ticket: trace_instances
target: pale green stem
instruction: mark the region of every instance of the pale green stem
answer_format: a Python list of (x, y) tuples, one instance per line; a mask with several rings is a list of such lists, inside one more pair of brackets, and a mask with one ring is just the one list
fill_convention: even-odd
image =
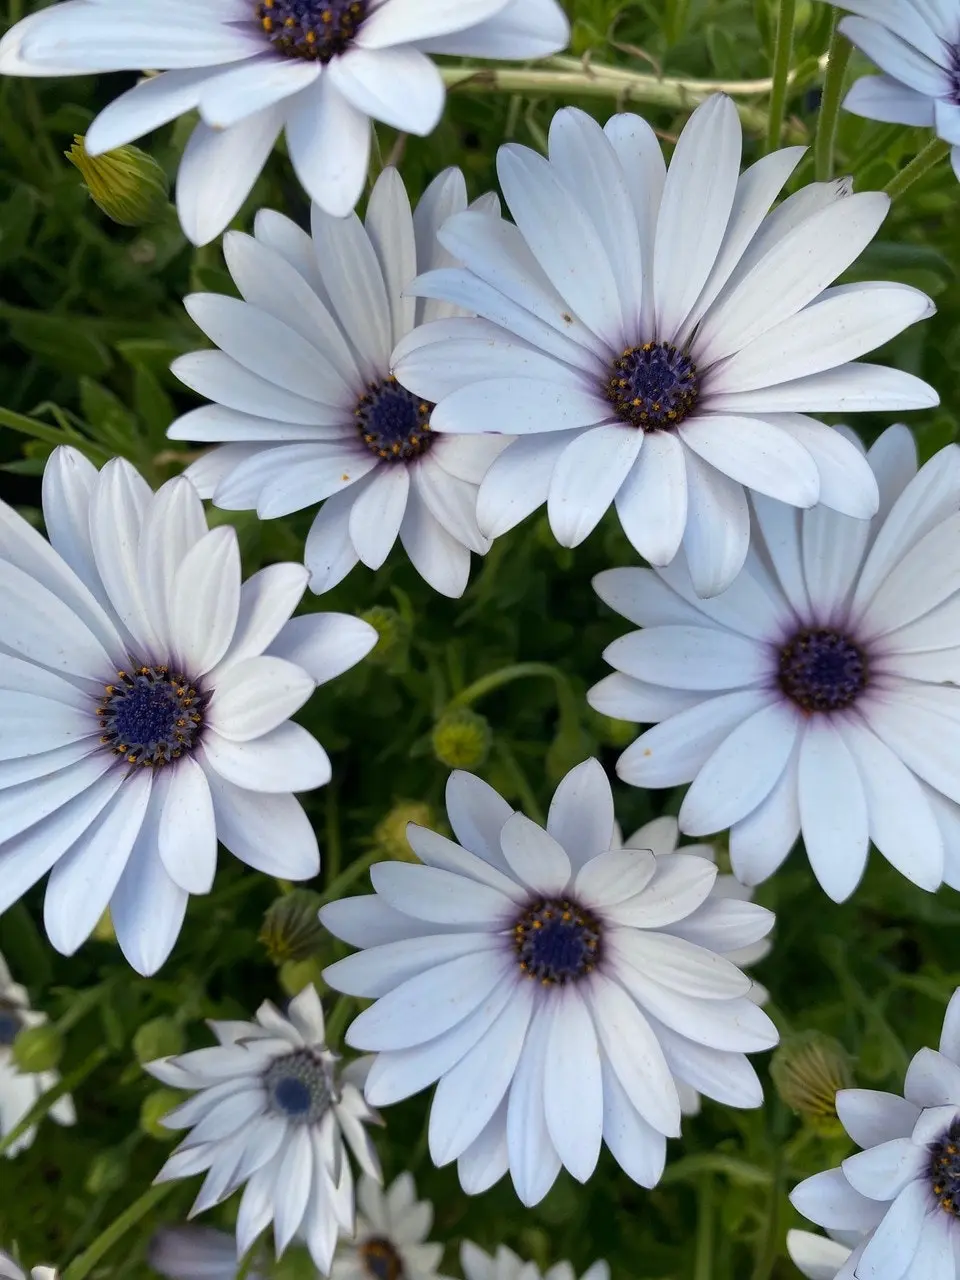
[(833, 175), (835, 141), (839, 119), (845, 74), (851, 51), (851, 45), (838, 29), (839, 14), (835, 14), (827, 56), (825, 75), (815, 141), (815, 176), (818, 181), (829, 181)]
[(778, 146), (782, 135), (793, 42), (796, 7), (796, 0), (780, 0), (775, 41), (773, 76), (766, 141), (767, 151), (774, 151)]
[(951, 145), (939, 138), (934, 138), (918, 154), (883, 190), (893, 199), (904, 193), (908, 188), (950, 154)]
[(113, 1221), (94, 1241), (89, 1248), (71, 1263), (63, 1273), (62, 1280), (83, 1280), (94, 1268), (100, 1260), (125, 1234), (139, 1223), (141, 1219), (173, 1189), (175, 1183), (171, 1182), (152, 1187), (140, 1197)]
[(694, 1271), (694, 1280), (713, 1280), (713, 1264), (715, 1247), (714, 1214), (715, 1184), (712, 1176), (706, 1175), (699, 1185), (696, 1252)]
[(507, 666), (480, 678), (462, 690), (450, 700), (449, 707), (469, 706), (483, 697), (501, 687), (516, 680), (531, 677), (546, 677), (552, 679), (562, 693), (568, 692), (567, 681), (560, 671), (549, 664), (537, 662), (527, 662)]

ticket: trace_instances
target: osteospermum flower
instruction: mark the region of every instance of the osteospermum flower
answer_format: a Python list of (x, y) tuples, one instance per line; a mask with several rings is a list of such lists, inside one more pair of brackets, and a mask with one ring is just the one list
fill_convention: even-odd
[(162, 1119), (167, 1128), (191, 1129), (162, 1168), (156, 1180), (162, 1182), (208, 1171), (190, 1216), (220, 1203), (245, 1183), (236, 1226), (238, 1257), (243, 1255), (272, 1220), (277, 1257), (297, 1234), (304, 1239), (318, 1269), (328, 1275), (338, 1235), (354, 1231), (355, 1212), (353, 1175), (344, 1139), (366, 1175), (380, 1178), (379, 1163), (365, 1126), (379, 1121), (360, 1093), (366, 1065), (358, 1061), (339, 1071), (336, 1056), (325, 1045), (323, 1012), (316, 992), (311, 985), (290, 1002), (286, 1018), (267, 1000), (259, 1007), (255, 1022), (210, 1022), (220, 1045), (149, 1063), (145, 1069), (169, 1087), (199, 1091)]
[[(27, 1274), (16, 1262), (12, 1256), (0, 1249), (0, 1279), (5, 1280), (27, 1280)], [(30, 1280), (56, 1280), (57, 1274), (56, 1269), (45, 1266), (35, 1266), (30, 1272)]]
[(754, 942), (769, 931), (774, 917), (755, 904), (739, 903), (738, 919), (700, 919), (695, 942), (686, 937), (688, 923), (707, 899), (716, 880), (716, 865), (682, 852), (660, 861), (649, 851), (616, 848), (611, 788), (598, 762), (592, 759), (572, 770), (556, 789), (545, 832), (473, 775), (455, 771), (447, 784), (447, 812), (458, 843), (411, 823), (409, 841), (423, 864), (381, 863), (370, 869), (376, 894), (330, 903), (320, 913), (331, 932), (364, 950), (327, 968), (325, 978), (340, 991), (377, 1000), (349, 1026), (347, 1042), (377, 1052), (365, 1089), (374, 1106), (401, 1100), (438, 1081), (429, 1116), (429, 1149), (438, 1166), (457, 1160), (461, 1183), (468, 1194), (483, 1191), (509, 1170), (520, 1199), (529, 1206), (543, 1199), (563, 1165), (581, 1182), (591, 1177), (604, 1140), (623, 1169), (641, 1185), (654, 1186), (663, 1170), (666, 1138), (681, 1131), (677, 1078), (734, 1107), (760, 1106), (763, 1092), (745, 1053), (771, 1047), (778, 1036), (770, 1020), (749, 998), (750, 980), (718, 952)]
[[(797, 1267), (808, 1280), (836, 1280), (844, 1266), (849, 1260), (854, 1246), (843, 1243), (848, 1233), (839, 1233), (839, 1239), (829, 1238), (809, 1232), (792, 1229), (787, 1232), (786, 1240), (788, 1253)], [(845, 1274), (849, 1277), (851, 1273), (849, 1268)]]
[(74, 449), (56, 449), (43, 474), (43, 508), (49, 543), (10, 507), (0, 508), (0, 913), (50, 870), (44, 906), (46, 932), (56, 949), (71, 955), (89, 935), (109, 903), (118, 941), (129, 962), (142, 974), (153, 973), (169, 955), (181, 927), (189, 894), (209, 892), (215, 875), (218, 839), (241, 860), (268, 874), (293, 879), (312, 878), (320, 867), (316, 837), (294, 793), (322, 785), (330, 779), (330, 761), (317, 741), (288, 718), (325, 682), (355, 664), (376, 642), (375, 629), (348, 615), (321, 614), (289, 619), (306, 586), (307, 572), (296, 564), (271, 564), (243, 584), (236, 533), (227, 525), (208, 531), (200, 499), (188, 480), (176, 477), (154, 494), (128, 462), (114, 459), (99, 472)]
[[(234, 1280), (239, 1269), (235, 1239), (227, 1233), (213, 1228), (191, 1225), (187, 1226), (160, 1228), (151, 1238), (147, 1259), (151, 1268), (171, 1280)], [(259, 1266), (259, 1260), (244, 1271), (249, 1280), (263, 1280), (265, 1267)]]
[(437, 1271), (443, 1252), (443, 1245), (426, 1241), (433, 1222), (433, 1209), (431, 1203), (417, 1200), (413, 1177), (408, 1173), (402, 1173), (385, 1192), (376, 1180), (366, 1177), (360, 1180), (357, 1193), (359, 1213), (354, 1237), (342, 1241), (333, 1262), (330, 1280), (445, 1280)]
[(960, 994), (956, 992), (947, 1009), (938, 1052), (924, 1047), (913, 1058), (906, 1073), (904, 1096), (871, 1090), (851, 1089), (837, 1093), (837, 1112), (848, 1134), (862, 1150), (844, 1161), (840, 1167), (810, 1177), (795, 1188), (790, 1198), (801, 1214), (833, 1232), (867, 1234), (837, 1273), (837, 1280), (933, 1280), (955, 1280), (960, 1273)]
[(86, 149), (92, 156), (114, 149), (194, 109), (201, 115), (180, 162), (176, 201), (183, 229), (194, 244), (207, 243), (224, 229), (243, 203), (283, 128), (295, 173), (313, 200), (330, 213), (340, 217), (352, 211), (367, 177), (372, 117), (411, 134), (426, 135), (436, 126), (444, 105), (444, 83), (428, 52), (523, 60), (557, 52), (566, 45), (570, 28), (556, 0), (200, 0), (195, 5), (175, 0), (65, 0), (15, 23), (0, 42), (0, 74), (43, 77), (160, 67), (166, 73), (143, 80), (104, 109), (86, 132)]
[(402, 295), (415, 273), (444, 258), (435, 233), (444, 216), (467, 207), (464, 180), (458, 169), (447, 170), (428, 188), (413, 216), (400, 174), (390, 167), (381, 174), (370, 197), (364, 225), (354, 214), (339, 220), (314, 209), (312, 239), (275, 212), (259, 214), (253, 238), (233, 232), (225, 238), (225, 257), (244, 300), (203, 293), (186, 299), (189, 313), (219, 348), (177, 358), (172, 370), (190, 387), (217, 402), (183, 416), (170, 429), (171, 438), (231, 443), (199, 460), (187, 473), (205, 496), (226, 509), (256, 508), (262, 519), (281, 516), (323, 501), (305, 545), (313, 591), (322, 592), (338, 583), (359, 561), (379, 569), (398, 536), (418, 572), (439, 592), (458, 597), (467, 585), (471, 550), (482, 554), (490, 546), (475, 523), (477, 484), (504, 442), (498, 438), (439, 436), (431, 430), (431, 405), (400, 387), (392, 373), (394, 345), (423, 321), (451, 311)]
[(883, 75), (861, 77), (849, 91), (842, 105), (854, 114), (879, 121), (933, 128), (938, 136), (950, 145), (954, 171), (960, 179), (960, 0), (853, 0), (830, 0), (853, 16), (843, 18), (838, 27), (849, 40), (877, 65)]
[[(29, 996), (25, 987), (14, 982), (4, 958), (0, 954), (0, 1136), (5, 1137), (12, 1132), (41, 1096), (59, 1083), (60, 1077), (56, 1071), (22, 1072), (13, 1061), (12, 1046), (21, 1029), (45, 1025), (47, 1016), (30, 1008)], [(76, 1119), (73, 1101), (68, 1094), (55, 1101), (48, 1114), (60, 1125), (73, 1125)], [(12, 1157), (31, 1145), (36, 1135), (36, 1127), (31, 1127), (6, 1148), (5, 1155)]]
[(733, 871), (751, 886), (774, 874), (800, 834), (821, 887), (837, 902), (850, 896), (864, 872), (870, 841), (907, 878), (931, 892), (943, 881), (960, 888), (960, 687), (960, 658), (956, 620), (960, 606), (960, 447), (948, 445), (919, 471), (911, 432), (898, 425), (886, 431), (867, 455), (881, 492), (881, 508), (873, 522), (854, 520), (821, 506), (804, 514), (756, 495), (754, 537), (745, 570), (726, 593), (711, 601), (698, 600), (687, 566), (680, 561), (666, 569), (616, 569), (598, 575), (594, 585), (603, 601), (644, 629), (616, 640), (604, 654), (617, 671), (590, 690), (593, 708), (623, 719), (656, 724), (632, 743), (617, 763), (619, 776), (636, 786), (669, 787), (692, 781), (679, 813), (680, 830), (696, 836), (729, 828)]
[[(493, 1256), (487, 1254), (472, 1242), (464, 1241), (460, 1252), (461, 1266), (466, 1280), (576, 1280), (576, 1274), (570, 1263), (566, 1261), (553, 1265), (542, 1274), (532, 1262), (524, 1262), (508, 1247), (500, 1245)], [(608, 1264), (602, 1260), (598, 1260), (584, 1273), (581, 1280), (609, 1280), (610, 1272)]]
[(666, 565), (683, 545), (698, 594), (709, 597), (726, 587), (744, 563), (750, 536), (746, 488), (801, 508), (823, 503), (854, 517), (871, 517), (878, 504), (875, 480), (851, 444), (808, 413), (936, 405), (937, 393), (909, 373), (854, 361), (934, 310), (927, 296), (905, 285), (870, 282), (828, 288), (868, 245), (887, 213), (890, 198), (876, 191), (850, 195), (848, 183), (808, 185), (767, 213), (804, 152), (796, 146), (767, 155), (740, 176), (741, 132), (736, 110), (728, 98), (715, 95), (696, 110), (683, 130), (666, 173), (658, 141), (643, 119), (623, 113), (601, 127), (581, 110), (560, 110), (549, 128), (549, 159), (514, 143), (500, 148), (497, 171), (515, 226), (489, 213), (465, 212), (445, 224), (439, 239), (464, 266), (443, 268), (416, 283), (420, 295), (451, 299), (482, 317), (416, 333), (397, 352), (395, 370), (402, 384), (436, 404), (431, 425), (440, 432), (508, 432), (519, 437), (493, 463), (479, 490), (480, 529), (493, 538), (546, 502), (551, 527), (562, 545), (577, 546), (614, 502), (629, 541), (651, 564)]

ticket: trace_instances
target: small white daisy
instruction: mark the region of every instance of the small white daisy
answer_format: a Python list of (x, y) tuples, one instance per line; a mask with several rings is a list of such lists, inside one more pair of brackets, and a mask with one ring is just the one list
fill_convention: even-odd
[(200, 1091), (163, 1118), (167, 1128), (190, 1129), (155, 1179), (159, 1183), (208, 1171), (190, 1216), (220, 1203), (245, 1183), (236, 1226), (238, 1257), (243, 1256), (272, 1220), (278, 1258), (297, 1234), (304, 1239), (317, 1268), (328, 1275), (339, 1233), (352, 1234), (355, 1223), (354, 1181), (344, 1139), (366, 1175), (381, 1177), (376, 1153), (364, 1126), (380, 1121), (360, 1092), (367, 1065), (360, 1061), (338, 1071), (336, 1055), (326, 1048), (322, 1007), (311, 985), (290, 1002), (286, 1018), (267, 1000), (258, 1010), (255, 1022), (210, 1022), (220, 1045), (149, 1063), (145, 1069), (167, 1086)]
[(159, 68), (166, 73), (143, 80), (104, 109), (89, 128), (84, 144), (92, 156), (114, 149), (195, 109), (201, 115), (179, 164), (177, 207), (185, 233), (196, 244), (208, 243), (226, 227), (248, 195), (282, 128), (296, 175), (313, 200), (336, 217), (352, 211), (368, 173), (372, 118), (412, 134), (429, 135), (441, 116), (445, 97), (441, 75), (427, 54), (435, 53), (523, 60), (559, 52), (568, 42), (569, 24), (556, 0), (137, 0), (65, 0), (17, 22), (0, 41), (0, 74), (41, 77)]
[(450, 213), (466, 209), (466, 189), (461, 171), (449, 168), (430, 185), (413, 214), (400, 174), (388, 167), (377, 179), (363, 223), (354, 214), (336, 219), (314, 208), (312, 238), (279, 214), (263, 211), (256, 220), (254, 237), (230, 232), (223, 243), (227, 263), (244, 301), (213, 294), (192, 295), (185, 303), (192, 317), (219, 349), (183, 355), (171, 366), (181, 381), (217, 403), (188, 413), (169, 428), (171, 439), (229, 443), (199, 460), (187, 473), (203, 496), (230, 510), (255, 508), (262, 519), (279, 517), (323, 501), (307, 540), (305, 555), (315, 593), (336, 585), (360, 561), (374, 569), (381, 567), (398, 536), (418, 572), (438, 591), (457, 598), (467, 585), (471, 551), (483, 554), (490, 546), (476, 524), (478, 482), (505, 443), (501, 437), (441, 436), (431, 430), (432, 405), (407, 392), (392, 375), (394, 347), (404, 336), (415, 336), (422, 321), (450, 315), (456, 309), (402, 294), (417, 272), (450, 258), (435, 239), (438, 226)]
[(428, 1148), (437, 1166), (455, 1161), (466, 1192), (481, 1192), (509, 1171), (521, 1201), (532, 1206), (546, 1195), (563, 1165), (582, 1183), (592, 1175), (604, 1140), (625, 1172), (642, 1185), (653, 1186), (663, 1171), (666, 1137), (680, 1135), (679, 1079), (733, 1107), (761, 1106), (762, 1088), (745, 1054), (776, 1044), (776, 1028), (748, 996), (751, 981), (718, 953), (755, 942), (772, 928), (773, 914), (749, 902), (690, 921), (707, 900), (718, 874), (714, 864), (682, 852), (659, 861), (647, 851), (616, 848), (612, 792), (599, 762), (590, 759), (567, 774), (552, 799), (546, 831), (510, 807), (492, 788), (470, 773), (454, 772), (447, 785), (447, 812), (458, 843), (411, 823), (407, 835), (422, 864), (380, 863), (370, 870), (376, 893), (324, 906), (320, 918), (333, 933), (364, 950), (327, 968), (324, 976), (334, 988), (377, 1001), (350, 1025), (346, 1042), (378, 1053), (367, 1080), (366, 1097), (374, 1106), (399, 1101), (437, 1082), (430, 1113)]
[(862, 77), (852, 86), (843, 103), (846, 110), (869, 119), (935, 129), (936, 135), (951, 145), (951, 155), (954, 171), (960, 179), (960, 0), (830, 0), (836, 7), (849, 11), (852, 16), (843, 18), (838, 27), (849, 40), (878, 66), (883, 75)]
[[(27, 1280), (27, 1274), (16, 1262), (13, 1257), (0, 1249), (0, 1280)], [(42, 1266), (35, 1266), (30, 1272), (30, 1280), (57, 1280), (57, 1271), (53, 1268)]]
[(904, 371), (854, 361), (934, 311), (926, 295), (903, 284), (868, 282), (829, 287), (869, 244), (887, 213), (890, 198), (878, 191), (850, 195), (847, 183), (813, 184), (767, 212), (804, 153), (799, 146), (768, 154), (740, 175), (741, 129), (733, 102), (715, 95), (695, 111), (682, 132), (666, 172), (658, 139), (641, 117), (617, 114), (603, 127), (580, 110), (561, 109), (549, 129), (549, 159), (514, 143), (500, 148), (497, 172), (516, 226), (488, 213), (467, 212), (449, 220), (439, 236), (462, 265), (429, 273), (413, 286), (421, 295), (455, 301), (482, 318), (425, 330), (399, 347), (394, 371), (405, 386), (436, 404), (431, 426), (440, 432), (507, 432), (520, 437), (496, 459), (479, 488), (480, 529), (495, 538), (545, 502), (553, 533), (564, 546), (576, 546), (592, 531), (613, 501), (629, 541), (647, 561), (665, 566), (683, 545), (699, 595), (711, 597), (730, 583), (744, 562), (750, 537), (746, 488), (806, 509), (820, 502), (852, 516), (869, 517), (877, 510), (876, 481), (853, 446), (809, 413), (927, 407), (939, 403), (935, 390)]
[(938, 1052), (924, 1047), (913, 1057), (906, 1074), (903, 1096), (871, 1090), (847, 1089), (836, 1094), (837, 1113), (848, 1134), (862, 1150), (844, 1161), (840, 1167), (810, 1177), (795, 1188), (790, 1200), (804, 1216), (831, 1231), (866, 1235), (837, 1273), (836, 1280), (953, 1280), (960, 1274), (960, 990), (954, 994), (947, 1009)]
[(933, 892), (943, 881), (960, 888), (960, 631), (960, 447), (948, 445), (919, 471), (911, 432), (895, 425), (866, 454), (880, 487), (881, 507), (873, 522), (852, 519), (822, 506), (806, 513), (754, 495), (755, 532), (745, 569), (724, 595), (700, 601), (683, 560), (665, 569), (616, 569), (599, 574), (594, 584), (604, 602), (644, 629), (616, 640), (603, 655), (617, 671), (589, 691), (594, 709), (622, 719), (655, 724), (628, 748), (617, 764), (618, 775), (635, 786), (670, 787), (692, 781), (679, 814), (680, 830), (696, 836), (729, 828), (733, 873), (750, 886), (774, 874), (801, 833), (816, 878), (835, 902), (850, 897), (862, 877), (871, 840), (892, 865), (919, 886)]
[[(44, 1025), (48, 1021), (45, 1014), (31, 1009), (27, 989), (14, 982), (4, 958), (0, 954), (0, 1136), (4, 1137), (13, 1130), (42, 1095), (59, 1083), (60, 1075), (53, 1070), (34, 1073), (22, 1072), (13, 1061), (12, 1046), (20, 1029)], [(60, 1125), (73, 1125), (76, 1119), (72, 1098), (65, 1094), (50, 1108), (49, 1115)], [(36, 1135), (36, 1127), (31, 1127), (6, 1149), (6, 1157), (11, 1158), (31, 1145)]]
[(806, 1231), (792, 1229), (787, 1232), (786, 1240), (788, 1253), (797, 1267), (808, 1280), (836, 1280), (842, 1269), (848, 1261), (860, 1234), (855, 1235), (854, 1243), (848, 1245), (843, 1242), (851, 1233), (834, 1233), (838, 1238), (829, 1238)]
[(341, 1241), (333, 1262), (330, 1280), (448, 1280), (437, 1272), (443, 1253), (443, 1245), (426, 1241), (433, 1222), (433, 1208), (429, 1202), (418, 1201), (412, 1176), (405, 1172), (400, 1175), (385, 1192), (374, 1179), (365, 1176), (359, 1183), (357, 1195), (359, 1212), (354, 1238)]
[[(151, 1239), (147, 1259), (151, 1268), (171, 1280), (235, 1280), (239, 1269), (236, 1243), (232, 1235), (213, 1228), (191, 1225), (187, 1226), (160, 1228)], [(245, 1271), (246, 1280), (263, 1280), (266, 1268), (260, 1265), (259, 1259)]]
[[(493, 1257), (487, 1254), (472, 1242), (464, 1241), (461, 1247), (460, 1258), (465, 1280), (576, 1280), (576, 1274), (570, 1263), (566, 1261), (556, 1264), (543, 1273), (531, 1262), (523, 1262), (512, 1250), (501, 1244)], [(610, 1270), (606, 1261), (598, 1260), (584, 1273), (581, 1280), (610, 1280)]]
[(354, 617), (321, 613), (290, 619), (306, 587), (307, 573), (299, 564), (273, 564), (242, 583), (237, 537), (228, 525), (208, 530), (201, 501), (191, 483), (180, 476), (153, 493), (131, 465), (115, 458), (99, 472), (74, 449), (54, 451), (43, 475), (43, 508), (49, 543), (8, 505), (0, 508), (0, 913), (50, 871), (43, 910), (47, 935), (62, 954), (77, 951), (109, 904), (119, 945), (135, 970), (150, 975), (166, 960), (180, 931), (189, 894), (210, 892), (216, 868), (218, 838), (238, 858), (266, 874), (293, 879), (313, 878), (320, 867), (316, 836), (294, 792), (322, 786), (332, 775), (329, 759), (317, 740), (289, 719), (321, 684), (354, 665), (376, 644), (376, 630)]

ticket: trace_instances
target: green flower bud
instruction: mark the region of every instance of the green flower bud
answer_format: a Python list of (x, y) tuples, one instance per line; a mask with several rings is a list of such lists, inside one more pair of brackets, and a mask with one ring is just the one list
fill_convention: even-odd
[(418, 861), (409, 843), (407, 836), (407, 827), (409, 823), (430, 827), (434, 825), (435, 818), (431, 806), (424, 802), (416, 801), (398, 801), (374, 828), (373, 842), (387, 859), (414, 862)]
[(407, 656), (412, 629), (410, 623), (394, 608), (383, 606), (376, 606), (360, 614), (361, 618), (376, 629), (379, 638), (377, 643), (368, 656), (368, 661), (394, 671), (403, 670), (407, 664)]
[(277, 965), (290, 961), (303, 961), (316, 954), (326, 935), (317, 917), (322, 900), (318, 894), (306, 889), (295, 889), (276, 899), (267, 910), (259, 936), (271, 959)]
[(91, 1162), (84, 1185), (87, 1192), (92, 1195), (108, 1194), (120, 1189), (126, 1182), (129, 1170), (128, 1157), (117, 1148), (98, 1153)]
[(85, 149), (83, 136), (75, 134), (73, 146), (64, 155), (82, 174), (88, 191), (95, 204), (112, 220), (120, 225), (134, 227), (157, 222), (169, 206), (169, 183), (161, 166), (148, 154), (135, 146), (126, 145), (93, 158)]
[(51, 1070), (57, 1066), (62, 1056), (63, 1048), (63, 1037), (55, 1025), (48, 1023), (38, 1026), (21, 1028), (13, 1042), (12, 1055), (15, 1066), (24, 1073), (37, 1073)]
[(146, 1134), (160, 1141), (171, 1142), (176, 1136), (175, 1131), (167, 1128), (161, 1123), (162, 1118), (174, 1109), (182, 1100), (182, 1095), (176, 1091), (168, 1088), (161, 1088), (150, 1093), (144, 1100), (141, 1106), (139, 1121), (139, 1127)]
[(435, 756), (439, 762), (453, 769), (474, 769), (482, 765), (488, 755), (492, 741), (492, 731), (488, 721), (482, 716), (467, 707), (456, 707), (444, 713), (434, 726), (432, 734), (432, 745)]
[(781, 1100), (814, 1129), (826, 1135), (843, 1131), (837, 1116), (835, 1099), (838, 1090), (850, 1087), (853, 1081), (850, 1059), (843, 1046), (835, 1038), (818, 1031), (813, 1030), (786, 1036), (773, 1054), (770, 1065), (771, 1075)]
[(181, 1052), (184, 1046), (183, 1032), (176, 1022), (167, 1017), (158, 1017), (145, 1023), (138, 1028), (133, 1038), (133, 1047), (136, 1058), (141, 1063), (148, 1063), (160, 1058), (175, 1055)]

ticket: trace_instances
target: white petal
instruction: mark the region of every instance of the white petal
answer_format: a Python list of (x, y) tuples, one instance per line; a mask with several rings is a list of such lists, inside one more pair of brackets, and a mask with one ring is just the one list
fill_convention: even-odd
[(400, 528), (400, 539), (415, 569), (433, 589), (451, 598), (459, 598), (466, 588), (470, 565), (469, 549), (451, 535), (429, 510), (418, 492), (412, 491)]
[(299, 802), (291, 795), (252, 792), (229, 782), (212, 769), (206, 769), (206, 775), (213, 799), (218, 837), (228, 850), (245, 863), (269, 875), (295, 880), (310, 879), (319, 871), (319, 853), (315, 834)]
[(751, 639), (707, 625), (701, 626), (654, 626), (617, 638), (604, 651), (604, 659), (619, 671), (651, 684), (662, 684), (672, 688), (711, 691), (769, 684), (771, 662), (765, 648)]
[(196, 245), (207, 244), (223, 231), (242, 206), (273, 147), (283, 122), (283, 103), (258, 112), (228, 129), (214, 130), (202, 122), (195, 127), (181, 158), (178, 170), (176, 198), (181, 224), (188, 238)]
[(858, 1231), (869, 1232), (881, 1219), (886, 1208), (883, 1204), (870, 1200), (856, 1192), (848, 1182), (840, 1167), (816, 1174), (800, 1183), (790, 1194), (790, 1200), (803, 1216), (831, 1230)]
[(553, 1184), (561, 1167), (560, 1159), (552, 1144), (547, 1127), (543, 1102), (550, 1012), (542, 1005), (536, 1012), (531, 1023), (510, 1091), (507, 1116), (507, 1139), (511, 1177), (518, 1197), (528, 1208), (542, 1200)]
[(174, 653), (189, 675), (195, 679), (210, 670), (224, 655), (234, 635), (239, 611), (241, 570), (239, 548), (235, 530), (228, 525), (210, 531), (187, 552), (176, 571), (170, 592), (170, 626), (175, 645)]
[(161, 771), (170, 778), (158, 778), (154, 804), (160, 809), (157, 839), (158, 852), (166, 870), (176, 885), (190, 893), (208, 893), (212, 886), (216, 867), (217, 837), (212, 799), (204, 771), (193, 757), (186, 755), (171, 768)]
[(544, 1077), (544, 1109), (547, 1126), (553, 1145), (564, 1165), (579, 1182), (586, 1182), (594, 1171), (599, 1156), (602, 1139), (603, 1103), (599, 1044), (588, 1007), (576, 986), (569, 984), (556, 993), (548, 1035), (547, 1056)]
[(521, 813), (514, 813), (505, 823), (500, 833), (501, 849), (510, 868), (519, 880), (536, 893), (553, 896), (563, 892), (570, 880), (571, 869), (570, 862), (562, 846), (549, 834)]
[(698, 596), (705, 598), (713, 597), (728, 588), (742, 568), (749, 548), (750, 524), (747, 502), (742, 486), (706, 463), (691, 451), (686, 454), (688, 494), (688, 512), (683, 545), (694, 588)]
[(653, 565), (666, 565), (673, 559), (679, 549), (687, 517), (687, 489), (685, 451), (678, 437), (669, 431), (650, 432), (644, 437), (641, 451), (616, 495), (616, 508), (625, 534), (637, 552)]
[(301, 615), (286, 622), (269, 648), (268, 655), (302, 667), (318, 686), (324, 684), (350, 669), (363, 659), (374, 647), (378, 638), (375, 628), (361, 619), (348, 615), (330, 612)]
[(848, 1134), (861, 1148), (866, 1149), (910, 1134), (920, 1114), (919, 1108), (899, 1095), (871, 1090), (848, 1088), (839, 1091), (836, 1096), (837, 1113)]
[(570, 770), (558, 785), (550, 804), (547, 820), (547, 831), (566, 850), (573, 873), (577, 871), (594, 856), (613, 847), (614, 823), (613, 799), (609, 781), (599, 761), (590, 759)]
[(501, 891), (455, 873), (429, 867), (392, 862), (376, 863), (371, 869), (371, 879), (375, 888), (395, 909), (419, 919), (444, 924), (474, 925), (480, 927), (488, 927), (500, 921), (510, 921), (515, 913), (515, 902)]
[[(455, 770), (449, 775), (445, 795), (447, 812), (451, 827), (459, 843), (498, 869), (505, 870), (506, 866), (500, 847), (499, 837), (502, 827), (513, 811), (506, 801), (482, 779), (461, 770)], [(560, 838), (556, 831), (550, 831), (556, 838)]]
[(286, 135), (292, 164), (301, 183), (320, 209), (330, 216), (345, 219), (352, 211), (362, 190), (368, 167), (372, 135), (369, 118), (338, 91), (330, 76), (322, 74), (311, 87), (300, 95), (291, 106), (286, 122)]
[(548, 511), (551, 527), (561, 546), (577, 547), (594, 529), (613, 500), (637, 459), (643, 439), (642, 433), (631, 427), (611, 424), (595, 427), (576, 436), (558, 458), (553, 470), (548, 493)]
[[(341, 96), (359, 112), (401, 130), (421, 136), (431, 133), (439, 121), (445, 101), (444, 83), (435, 65), (423, 52), (408, 45), (374, 51), (364, 47), (367, 25), (377, 22), (375, 12), (363, 25), (363, 34), (356, 44), (328, 63), (326, 73)], [(386, 12), (392, 6), (384, 6), (380, 12)]]
[(315, 682), (299, 665), (274, 656), (249, 657), (222, 670), (208, 705), (205, 718), (212, 728), (225, 737), (238, 742), (247, 742), (273, 730), (301, 707), (314, 691)]
[(203, 738), (203, 760), (222, 777), (239, 787), (255, 792), (278, 793), (307, 791), (327, 784), (332, 777), (332, 766), (325, 750), (302, 726), (285, 720), (279, 726), (250, 740), (238, 741), (222, 736), (212, 729)]
[(835, 901), (843, 901), (855, 890), (865, 868), (869, 844), (867, 803), (855, 762), (842, 738), (825, 715), (810, 718), (800, 748), (798, 780), (801, 821), (805, 846), (815, 875), (827, 894)]

